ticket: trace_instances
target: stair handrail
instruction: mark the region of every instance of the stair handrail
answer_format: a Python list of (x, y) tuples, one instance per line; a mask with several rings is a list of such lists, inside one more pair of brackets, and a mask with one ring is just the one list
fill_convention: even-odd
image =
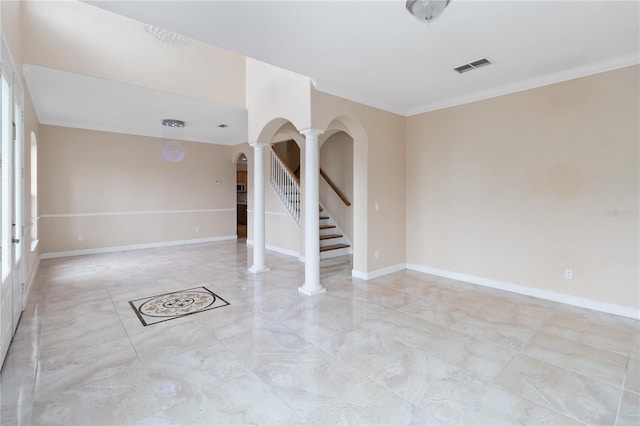
[(282, 202), (298, 225), (300, 222), (300, 207), (301, 202), (300, 191), (300, 182), (293, 172), (280, 157), (276, 151), (272, 147), (271, 152), (271, 160), (270, 183)]
[(335, 184), (328, 176), (321, 167), (320, 170), (320, 174), (325, 180), (346, 206), (351, 206), (351, 203), (346, 196)]

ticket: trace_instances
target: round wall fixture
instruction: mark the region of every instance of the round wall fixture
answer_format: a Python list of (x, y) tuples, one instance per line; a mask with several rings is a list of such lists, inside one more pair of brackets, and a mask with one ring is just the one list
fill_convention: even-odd
[(166, 161), (174, 163), (180, 162), (184, 158), (185, 154), (184, 147), (180, 142), (173, 140), (168, 140), (163, 144), (162, 154)]

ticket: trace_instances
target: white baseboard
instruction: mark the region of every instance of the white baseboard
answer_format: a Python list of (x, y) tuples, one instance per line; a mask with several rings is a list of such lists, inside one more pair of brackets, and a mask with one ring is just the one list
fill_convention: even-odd
[(510, 283), (466, 274), (454, 272), (416, 264), (406, 264), (407, 269), (470, 283), (520, 294), (553, 301), (566, 304), (621, 316), (640, 320), (640, 310), (615, 304), (593, 300), (577, 296)]
[(406, 264), (398, 264), (370, 272), (364, 272), (355, 270), (352, 270), (352, 277), (364, 280), (369, 280), (377, 278), (396, 272), (401, 271), (406, 269)]
[[(33, 288), (33, 283), (35, 279), (41, 260), (41, 256), (39, 255), (32, 270), (30, 271), (30, 275), (26, 292), (24, 299), (24, 300), (28, 300), (30, 296), (31, 289)], [(25, 304), (26, 305), (22, 307), (24, 308), (27, 305)]]
[(194, 239), (169, 241), (120, 246), (104, 247), (100, 248), (66, 251), (46, 253), (42, 253), (40, 257), (42, 259), (48, 259), (83, 255), (107, 253), (125, 251), (146, 249), (182, 245), (197, 244), (202, 243), (237, 240), (237, 235), (231, 235), (229, 236), (215, 237)]
[[(267, 244), (266, 246), (265, 244), (265, 249), (286, 255), (294, 257), (300, 259), (300, 253), (295, 251), (290, 250)], [(253, 240), (251, 240), (247, 239), (246, 244), (248, 246), (253, 246)]]

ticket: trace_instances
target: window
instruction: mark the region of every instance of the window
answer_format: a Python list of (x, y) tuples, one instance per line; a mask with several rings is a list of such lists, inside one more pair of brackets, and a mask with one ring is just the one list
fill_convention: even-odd
[(2, 269), (2, 281), (4, 282), (8, 275), (11, 269), (12, 228), (12, 219), (11, 176), (10, 172), (11, 168), (11, 163), (12, 127), (12, 120), (10, 115), (11, 93), (9, 82), (3, 72), (1, 78), (1, 115), (0, 122), (1, 140), (2, 140), (0, 157), (1, 177), (1, 223), (0, 227), (1, 231), (2, 261), (1, 265)]
[(31, 250), (34, 251), (37, 246), (38, 240), (38, 219), (37, 174), (37, 139), (35, 133), (31, 131), (30, 167), (31, 185), (31, 224), (30, 222), (31, 230)]

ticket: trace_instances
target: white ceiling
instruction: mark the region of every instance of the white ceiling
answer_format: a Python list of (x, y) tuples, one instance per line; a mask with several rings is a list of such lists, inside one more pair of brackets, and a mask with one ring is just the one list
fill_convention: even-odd
[[(89, 1), (94, 5), (138, 20), (167, 28), (224, 48), (316, 79), (318, 89), (401, 114), (408, 115), (503, 94), (638, 63), (640, 47), (640, 1), (473, 1), (453, 0), (442, 16), (430, 24), (420, 23), (406, 12), (403, 0), (373, 1), (264, 1)], [(456, 73), (452, 68), (484, 57), (490, 58), (494, 65), (463, 74)]]
[[(40, 123), (63, 126), (156, 137), (168, 137), (199, 142), (233, 145), (247, 141), (247, 113), (245, 109), (175, 94), (52, 69), (33, 65), (24, 64), (24, 74)], [(161, 126), (161, 121), (166, 118), (174, 118), (184, 120), (187, 125), (181, 131), (169, 130)], [(228, 124), (227, 128), (218, 128), (219, 124)]]
[[(409, 115), (500, 95), (638, 63), (640, 59), (640, 1), (507, 1), (453, 0), (440, 18), (430, 24), (420, 23), (405, 11), (404, 0), (310, 1), (158, 1), (92, 1), (88, 3), (142, 22), (162, 26), (212, 44), (307, 76), (315, 80), (317, 89), (400, 114)], [(247, 113), (245, 109), (181, 95), (28, 64), (24, 64), (25, 77), (40, 123), (166, 138), (160, 123), (163, 118), (177, 118), (187, 122), (183, 140), (233, 145), (247, 141)], [(457, 74), (452, 68), (484, 57), (490, 58), (495, 64), (464, 74)], [(122, 32), (121, 21), (112, 19), (114, 35)], [(67, 31), (73, 31), (74, 25), (64, 25)], [(224, 123), (230, 126), (224, 129), (216, 127)]]

